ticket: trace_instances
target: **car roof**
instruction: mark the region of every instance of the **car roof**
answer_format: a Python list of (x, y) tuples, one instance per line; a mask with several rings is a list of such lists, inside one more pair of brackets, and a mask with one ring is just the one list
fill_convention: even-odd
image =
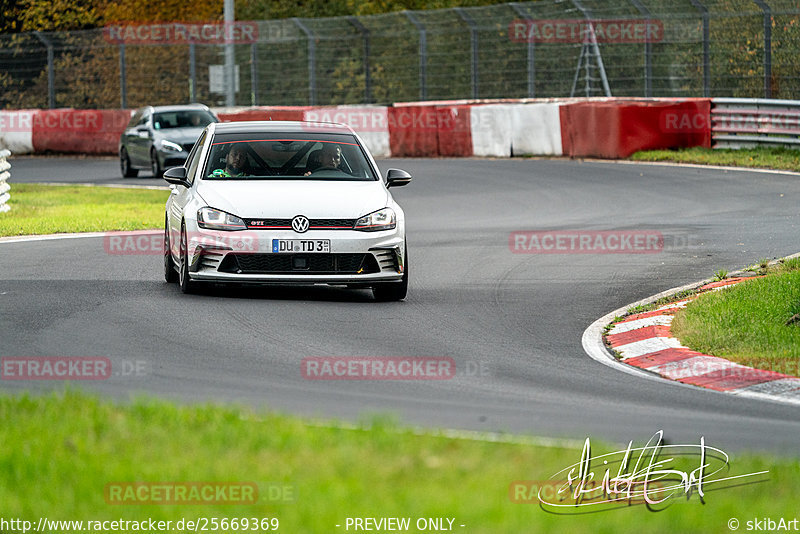
[(298, 121), (237, 121), (233, 122), (215, 123), (215, 133), (297, 133), (301, 132), (306, 133), (339, 133), (354, 134), (353, 130), (348, 126), (343, 124), (324, 122)]

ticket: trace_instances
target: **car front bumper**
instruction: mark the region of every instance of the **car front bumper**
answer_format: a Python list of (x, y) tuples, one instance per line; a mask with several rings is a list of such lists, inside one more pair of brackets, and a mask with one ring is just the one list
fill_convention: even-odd
[[(289, 231), (256, 230), (229, 232), (198, 230), (196, 235), (188, 236), (189, 275), (192, 280), (287, 285), (305, 285), (326, 284), (330, 285), (369, 286), (376, 283), (401, 281), (405, 270), (405, 237), (396, 230), (376, 232), (362, 232), (351, 230), (318, 230), (300, 234)], [(330, 240), (330, 253), (273, 253), (273, 239), (291, 239)]]

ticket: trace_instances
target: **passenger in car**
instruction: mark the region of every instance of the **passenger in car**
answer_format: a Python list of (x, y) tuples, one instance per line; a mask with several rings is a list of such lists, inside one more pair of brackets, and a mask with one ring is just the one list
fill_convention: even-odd
[(237, 143), (230, 148), (225, 158), (226, 166), (222, 169), (215, 169), (209, 177), (236, 177), (249, 176), (248, 168), (247, 147), (246, 143)]

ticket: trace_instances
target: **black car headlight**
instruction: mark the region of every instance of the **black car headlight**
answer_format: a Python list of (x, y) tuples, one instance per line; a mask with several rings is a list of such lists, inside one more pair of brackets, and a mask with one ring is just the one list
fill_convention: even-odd
[(364, 231), (373, 231), (390, 230), (396, 228), (396, 216), (394, 210), (387, 207), (359, 218), (356, 222), (354, 228), (355, 230)]
[(244, 230), (248, 228), (242, 219), (236, 216), (223, 211), (208, 207), (203, 207), (197, 211), (197, 220), (199, 228), (218, 230), (232, 231), (235, 230)]

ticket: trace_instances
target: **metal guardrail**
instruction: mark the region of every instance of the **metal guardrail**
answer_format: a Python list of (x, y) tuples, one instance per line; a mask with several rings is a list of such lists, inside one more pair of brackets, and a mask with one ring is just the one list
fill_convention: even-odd
[(726, 98), (713, 98), (711, 110), (711, 124), (712, 140), (715, 148), (739, 148), (760, 145), (788, 145), (792, 147), (800, 148), (800, 100), (748, 99)]
[(0, 150), (0, 213), (6, 212), (10, 209), (10, 205), (7, 203), (10, 198), (10, 186), (7, 181), (10, 176), (10, 171), (11, 166), (7, 159), (12, 153), (8, 150)]

